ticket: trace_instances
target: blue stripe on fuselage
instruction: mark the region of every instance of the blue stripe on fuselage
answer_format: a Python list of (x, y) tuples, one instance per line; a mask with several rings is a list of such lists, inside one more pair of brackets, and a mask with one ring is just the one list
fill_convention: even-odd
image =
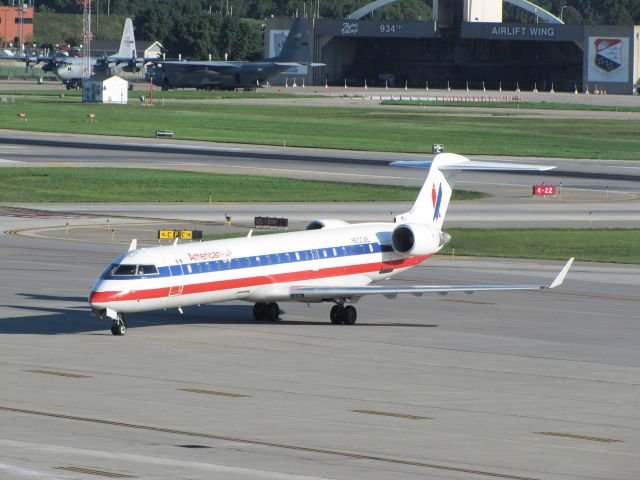
[[(227, 260), (205, 261), (158, 267), (158, 274), (115, 276), (110, 274), (112, 270), (105, 272), (101, 278), (107, 280), (133, 280), (143, 278), (159, 278), (184, 275), (192, 275), (211, 272), (224, 271), (310, 261), (354, 256), (358, 255), (390, 252), (394, 251), (391, 246), (377, 243), (365, 243), (307, 250), (302, 250), (263, 255), (257, 255), (233, 258)], [(317, 251), (318, 259), (313, 259), (313, 250)]]

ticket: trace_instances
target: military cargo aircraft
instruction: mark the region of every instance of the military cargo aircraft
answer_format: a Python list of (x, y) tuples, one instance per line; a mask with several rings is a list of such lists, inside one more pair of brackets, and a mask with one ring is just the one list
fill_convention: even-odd
[(303, 67), (307, 66), (316, 67), (325, 65), (311, 63), (311, 54), (309, 40), (309, 31), (303, 19), (298, 17), (294, 23), (279, 55), (257, 61), (168, 61), (160, 60), (152, 61), (153, 67), (149, 67), (148, 77), (154, 85), (160, 86), (164, 90), (179, 88), (192, 88), (208, 90), (215, 89), (227, 90), (242, 89), (253, 89), (263, 86), (271, 78), (294, 67)]

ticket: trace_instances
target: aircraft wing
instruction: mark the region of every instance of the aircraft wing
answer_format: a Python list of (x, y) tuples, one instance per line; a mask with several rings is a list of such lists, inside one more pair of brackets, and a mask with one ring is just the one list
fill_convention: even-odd
[(229, 69), (237, 68), (237, 65), (232, 62), (218, 61), (190, 61), (186, 60), (182, 61), (155, 59), (149, 59), (148, 62), (153, 64), (174, 65), (182, 67), (186, 70), (192, 70), (190, 71), (206, 69), (211, 70), (215, 69), (217, 71), (222, 72)]
[(556, 276), (553, 281), (548, 284), (538, 285), (485, 285), (481, 284), (475, 285), (437, 285), (393, 286), (337, 287), (291, 287), (290, 292), (292, 299), (300, 301), (325, 298), (358, 298), (365, 295), (380, 294), (388, 298), (394, 298), (400, 294), (411, 294), (415, 296), (421, 296), (426, 293), (433, 293), (446, 294), (450, 292), (460, 292), (471, 293), (477, 291), (522, 290), (543, 290), (555, 288), (562, 284), (574, 260), (572, 256)]

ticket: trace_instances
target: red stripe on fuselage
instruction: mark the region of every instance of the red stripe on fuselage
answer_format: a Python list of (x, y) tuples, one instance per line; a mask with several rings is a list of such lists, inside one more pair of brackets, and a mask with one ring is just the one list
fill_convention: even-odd
[[(311, 270), (287, 272), (271, 275), (248, 277), (208, 282), (184, 284), (181, 295), (195, 294), (199, 293), (219, 291), (280, 283), (286, 283), (375, 272), (384, 269), (396, 269), (414, 266), (431, 257), (430, 255), (372, 263), (350, 265), (320, 269), (316, 271)], [(168, 297), (171, 288), (178, 290), (179, 286), (163, 287), (153, 289), (118, 291), (99, 291), (91, 292), (89, 304), (138, 300), (144, 300)], [(175, 279), (182, 279), (187, 276), (176, 276)]]

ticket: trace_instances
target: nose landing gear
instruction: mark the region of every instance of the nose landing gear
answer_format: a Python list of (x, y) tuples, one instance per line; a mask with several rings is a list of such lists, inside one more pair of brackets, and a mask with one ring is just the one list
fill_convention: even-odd
[(116, 336), (125, 336), (127, 329), (127, 325), (124, 319), (124, 315), (122, 313), (118, 313), (116, 318), (113, 323), (111, 327), (111, 333)]

